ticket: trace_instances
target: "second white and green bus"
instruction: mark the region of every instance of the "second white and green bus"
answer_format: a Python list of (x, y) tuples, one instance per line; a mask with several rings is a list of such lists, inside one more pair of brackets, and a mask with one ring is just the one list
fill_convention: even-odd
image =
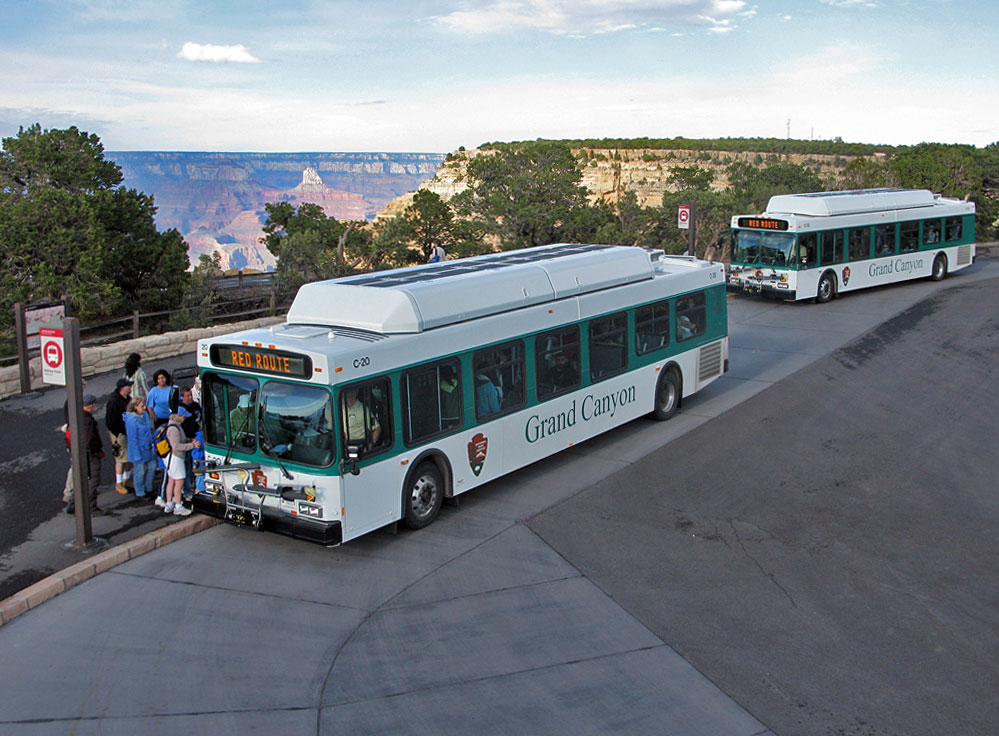
[(332, 546), (395, 522), (417, 529), (433, 521), (443, 501), (644, 415), (668, 420), (683, 400), (721, 376), (729, 367), (724, 266), (625, 246), (559, 244), (306, 284), (300, 289), (283, 324), (216, 337), (199, 343), (207, 459), (206, 490), (194, 496), (195, 509), (239, 523), (269, 529)]
[(823, 304), (842, 292), (918, 278), (944, 279), (948, 273), (970, 266), (975, 256), (975, 203), (943, 197), (926, 190), (882, 188), (773, 196), (762, 214), (732, 217), (732, 254), (728, 280), (729, 289), (791, 301), (811, 299)]

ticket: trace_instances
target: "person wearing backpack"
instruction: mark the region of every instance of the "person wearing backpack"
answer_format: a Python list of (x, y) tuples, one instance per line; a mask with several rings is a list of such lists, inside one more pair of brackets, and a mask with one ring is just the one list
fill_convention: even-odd
[(132, 398), (129, 402), (127, 411), (122, 415), (128, 440), (129, 459), (133, 466), (133, 473), (136, 497), (142, 498), (152, 493), (153, 479), (156, 467), (156, 454), (153, 447), (153, 433), (147, 417), (145, 400), (141, 398)]
[(173, 513), (179, 516), (186, 516), (191, 514), (191, 509), (183, 507), (182, 494), (186, 471), (186, 455), (188, 450), (200, 447), (200, 443), (196, 440), (189, 441), (181, 426), (184, 418), (181, 414), (174, 413), (169, 416), (166, 433), (171, 452), (167, 460), (167, 469), (166, 502), (163, 508), (165, 513)]

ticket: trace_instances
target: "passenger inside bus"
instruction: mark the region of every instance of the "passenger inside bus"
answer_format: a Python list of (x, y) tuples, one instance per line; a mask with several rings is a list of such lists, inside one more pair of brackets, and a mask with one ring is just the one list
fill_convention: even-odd
[(476, 398), (476, 410), (478, 418), (483, 418), (498, 413), (501, 408), (501, 400), (499, 390), (493, 381), (487, 374), (489, 367), (485, 361), (480, 361), (476, 366), (475, 382)]
[(940, 220), (934, 221), (926, 221), (924, 225), (924, 242), (927, 244), (937, 244), (940, 240)]
[(550, 382), (552, 386), (552, 392), (558, 392), (576, 386), (579, 382), (579, 369), (575, 362), (571, 360), (566, 350), (556, 352), (552, 357), (552, 362), (550, 368)]
[(460, 387), (454, 368), (449, 365), (445, 365), (440, 368), (439, 380), (441, 423), (443, 429), (457, 425), (461, 423), (460, 409), (461, 405), (460, 396)]

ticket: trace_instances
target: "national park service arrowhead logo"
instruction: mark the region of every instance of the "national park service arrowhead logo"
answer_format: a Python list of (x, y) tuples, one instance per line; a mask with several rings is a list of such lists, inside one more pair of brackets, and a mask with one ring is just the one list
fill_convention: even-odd
[(842, 273), (842, 281), (845, 287), (848, 283), (850, 278), (851, 272), (850, 268), (848, 266), (843, 268)]
[(468, 457), (470, 466), (475, 476), (479, 476), (486, 460), (488, 440), (482, 433), (478, 433), (467, 443)]
[(265, 474), (260, 470), (255, 470), (251, 475), (251, 480), (253, 485), (261, 487), (267, 487), (267, 478)]

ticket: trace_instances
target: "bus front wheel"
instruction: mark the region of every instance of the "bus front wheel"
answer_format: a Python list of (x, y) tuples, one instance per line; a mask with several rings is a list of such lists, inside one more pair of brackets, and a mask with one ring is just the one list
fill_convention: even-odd
[(444, 493), (444, 485), (440, 471), (433, 462), (423, 462), (414, 472), (404, 490), (403, 504), (404, 510), (402, 521), (404, 526), (411, 529), (420, 529), (434, 521), (441, 507)]
[(816, 303), (825, 303), (831, 300), (835, 294), (835, 280), (831, 273), (826, 273), (821, 278), (819, 282), (816, 298)]
[(940, 254), (934, 259), (931, 275), (931, 279), (934, 281), (939, 281), (944, 279), (947, 275), (947, 262), (945, 254)]
[(665, 368), (661, 372), (657, 382), (653, 415), (656, 420), (663, 421), (667, 420), (675, 414), (679, 403), (680, 393), (680, 381), (675, 370), (671, 368)]

